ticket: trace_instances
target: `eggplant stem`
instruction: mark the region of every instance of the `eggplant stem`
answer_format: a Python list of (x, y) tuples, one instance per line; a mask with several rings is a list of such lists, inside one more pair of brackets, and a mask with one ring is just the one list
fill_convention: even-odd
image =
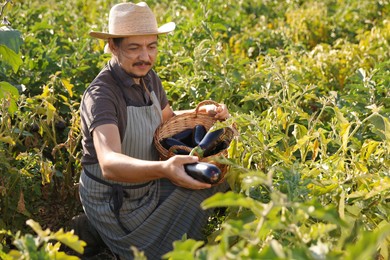
[(197, 146), (195, 147), (194, 147), (191, 151), (189, 155), (192, 156), (197, 155), (198, 157), (203, 158), (203, 149), (202, 151), (201, 147)]

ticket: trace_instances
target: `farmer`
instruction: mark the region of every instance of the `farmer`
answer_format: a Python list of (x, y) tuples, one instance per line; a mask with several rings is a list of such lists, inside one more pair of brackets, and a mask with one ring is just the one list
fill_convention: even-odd
[[(144, 252), (148, 259), (158, 259), (173, 248), (172, 241), (179, 240), (186, 234), (188, 238), (203, 240), (202, 231), (210, 213), (201, 209), (200, 203), (217, 192), (226, 191), (229, 186), (224, 182), (215, 186), (197, 181), (185, 173), (183, 165), (198, 161), (197, 157), (184, 155), (172, 157), (165, 161), (159, 161), (158, 153), (153, 144), (153, 136), (157, 127), (170, 118), (185, 111), (174, 112), (169, 104), (160, 79), (152, 68), (156, 59), (158, 47), (158, 35), (174, 31), (175, 25), (172, 21), (158, 28), (155, 16), (145, 2), (135, 3), (123, 3), (113, 6), (109, 14), (108, 33), (98, 32), (91, 32), (90, 36), (108, 41), (107, 49), (112, 55), (111, 59), (97, 76), (86, 90), (82, 98), (80, 111), (81, 115), (82, 141), (83, 153), (82, 160), (83, 170), (81, 175), (79, 188), (81, 201), (90, 225), (94, 228), (111, 251), (122, 259), (133, 259), (131, 245)], [(218, 119), (226, 119), (229, 114), (225, 104), (203, 106), (199, 111), (213, 115)]]

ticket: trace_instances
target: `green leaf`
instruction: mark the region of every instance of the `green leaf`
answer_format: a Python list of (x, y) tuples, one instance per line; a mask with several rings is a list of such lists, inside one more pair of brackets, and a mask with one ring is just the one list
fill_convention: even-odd
[(301, 139), (306, 136), (307, 132), (308, 132), (307, 128), (303, 125), (299, 124), (294, 124), (294, 131), (292, 133), (294, 137), (298, 140)]
[(373, 130), (373, 132), (377, 134), (381, 139), (386, 140), (389, 142), (390, 142), (390, 127), (389, 120), (386, 118), (378, 114), (369, 119), (370, 123), (372, 123), (375, 127)]
[(382, 193), (390, 192), (390, 179), (389, 177), (385, 177), (380, 181), (371, 183), (370, 186), (373, 188), (365, 195), (364, 199), (368, 199), (376, 196), (381, 194)]
[(337, 118), (339, 123), (342, 124), (347, 124), (349, 123), (347, 119), (346, 119), (342, 113), (337, 107), (333, 107), (333, 109), (336, 115), (336, 119)]
[(390, 226), (387, 222), (387, 225), (382, 225), (381, 229), (377, 229), (373, 231), (364, 231), (360, 230), (359, 235), (357, 241), (348, 245), (345, 250), (346, 253), (344, 259), (348, 260), (365, 259), (373, 259), (376, 252), (379, 244), (383, 241), (387, 239), (390, 234)]
[(383, 117), (384, 124), (385, 126), (384, 131), (387, 143), (390, 145), (390, 122), (389, 118), (387, 118)]
[(218, 193), (211, 197), (205, 200), (201, 205), (204, 209), (206, 209), (216, 207), (222, 207), (233, 206), (249, 208), (250, 209), (255, 207), (256, 205), (255, 201), (252, 199), (236, 193), (230, 191), (226, 193)]
[(173, 260), (177, 259), (178, 260), (184, 259), (188, 260), (195, 259), (194, 255), (197, 249), (201, 247), (204, 243), (203, 241), (198, 241), (191, 239), (187, 239), (189, 240), (181, 241), (177, 241), (173, 242), (173, 244), (174, 250), (164, 255), (163, 258), (165, 258)]
[(4, 26), (0, 27), (0, 45), (4, 45), (16, 53), (19, 53), (20, 47), (23, 43), (23, 41), (21, 37), (21, 33), (17, 30), (15, 30), (8, 26)]
[(71, 248), (77, 252), (81, 254), (83, 254), (85, 245), (87, 244), (83, 241), (81, 239), (80, 241), (78, 236), (73, 234), (73, 231), (64, 233), (63, 229), (61, 229), (55, 233), (52, 237), (60, 242), (65, 245)]
[(12, 67), (13, 71), (16, 73), (23, 62), (20, 53), (19, 54), (14, 51), (6, 46), (4, 45), (0, 45), (0, 60)]
[[(8, 109), (8, 110), (12, 115), (18, 109), (17, 106), (16, 101), (17, 101), (19, 97), (19, 93), (17, 88), (13, 86), (10, 83), (2, 81), (0, 83), (0, 101), (1, 99), (3, 103), (4, 101), (4, 100), (9, 102)], [(0, 47), (1, 49), (1, 45)]]

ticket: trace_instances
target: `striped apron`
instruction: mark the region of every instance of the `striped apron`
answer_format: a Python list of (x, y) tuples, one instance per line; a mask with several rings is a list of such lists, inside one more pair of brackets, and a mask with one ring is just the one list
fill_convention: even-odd
[[(81, 173), (79, 191), (82, 204), (85, 212), (89, 220), (99, 233), (106, 244), (112, 251), (123, 259), (133, 259), (131, 246), (136, 247), (139, 251), (143, 251), (148, 259), (161, 259), (162, 255), (172, 250), (174, 240), (180, 240), (186, 233), (188, 238), (199, 240), (204, 239), (202, 230), (211, 212), (200, 209), (200, 202), (219, 191), (225, 192), (229, 187), (226, 182), (208, 189), (200, 190), (191, 190), (175, 186), (168, 179), (162, 179), (141, 183), (127, 183), (104, 180), (99, 165), (86, 165)], [(153, 144), (153, 136), (156, 129), (162, 120), (162, 113), (159, 102), (153, 90), (150, 94), (153, 105), (141, 107), (127, 106), (127, 128), (122, 144), (122, 152), (129, 156), (145, 160), (158, 160), (158, 154)]]

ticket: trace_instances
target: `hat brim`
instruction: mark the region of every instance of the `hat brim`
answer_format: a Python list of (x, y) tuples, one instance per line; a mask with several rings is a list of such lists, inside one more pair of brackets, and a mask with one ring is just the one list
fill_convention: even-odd
[(88, 34), (92, 37), (102, 39), (117, 38), (121, 38), (131, 36), (150, 35), (154, 35), (165, 34), (171, 32), (175, 29), (176, 25), (174, 22), (170, 22), (161, 26), (156, 30), (158, 31), (144, 32), (136, 32), (129, 34), (120, 34), (122, 35), (100, 32), (92, 31)]

